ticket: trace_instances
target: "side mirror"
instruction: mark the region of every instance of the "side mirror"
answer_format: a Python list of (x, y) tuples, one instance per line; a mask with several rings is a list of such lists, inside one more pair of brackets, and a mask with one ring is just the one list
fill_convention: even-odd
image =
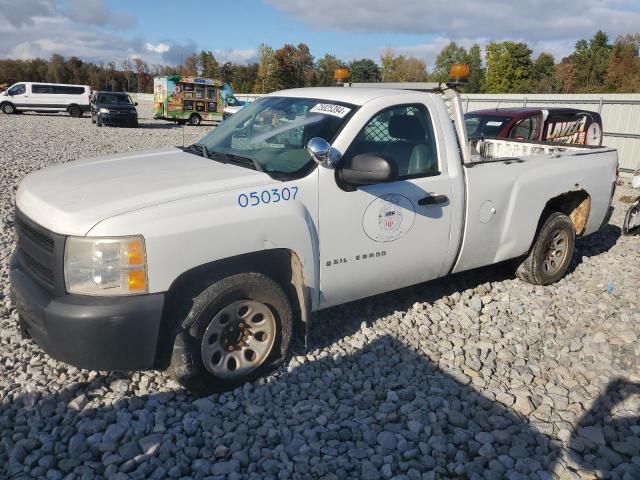
[(327, 162), (330, 156), (331, 150), (331, 145), (324, 139), (320, 137), (315, 137), (310, 139), (307, 145), (307, 150), (313, 159), (317, 164), (323, 164)]
[(394, 160), (388, 156), (383, 154), (366, 153), (357, 155), (341, 163), (337, 173), (339, 177), (344, 183), (352, 185), (368, 185), (380, 183), (385, 183), (397, 181), (399, 175), (397, 166)]

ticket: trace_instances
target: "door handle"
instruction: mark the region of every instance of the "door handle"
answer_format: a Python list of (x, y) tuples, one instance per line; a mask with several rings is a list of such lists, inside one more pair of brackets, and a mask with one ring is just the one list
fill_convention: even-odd
[(418, 204), (423, 206), (426, 205), (432, 205), (445, 203), (448, 201), (448, 197), (445, 195), (428, 195), (418, 201)]

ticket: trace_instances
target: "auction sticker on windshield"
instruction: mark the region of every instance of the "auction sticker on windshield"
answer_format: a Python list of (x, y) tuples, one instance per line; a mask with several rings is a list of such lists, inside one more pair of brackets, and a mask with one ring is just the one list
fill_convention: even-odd
[(321, 103), (316, 105), (308, 111), (311, 113), (319, 113), (326, 114), (342, 118), (348, 114), (352, 109), (339, 105), (333, 104), (327, 104)]

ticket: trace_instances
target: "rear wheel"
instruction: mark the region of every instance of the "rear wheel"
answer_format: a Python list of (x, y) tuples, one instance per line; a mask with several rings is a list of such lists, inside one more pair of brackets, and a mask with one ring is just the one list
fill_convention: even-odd
[(202, 120), (199, 114), (192, 114), (189, 119), (189, 124), (193, 126), (197, 126), (201, 124)]
[(13, 104), (9, 103), (4, 103), (2, 106), (2, 112), (5, 114), (13, 114), (17, 111), (16, 110)]
[(246, 273), (227, 277), (212, 284), (193, 299), (192, 307), (186, 318), (194, 323), (177, 334), (169, 369), (170, 374), (184, 387), (199, 394), (203, 394), (231, 389), (262, 376), (284, 359), (290, 342), (293, 321), (291, 305), (283, 289), (274, 281), (265, 275), (257, 273)]
[(82, 110), (77, 106), (73, 105), (69, 107), (68, 112), (70, 116), (78, 118), (82, 116)]
[(540, 285), (546, 285), (554, 283), (564, 276), (572, 258), (575, 245), (575, 230), (570, 218), (561, 213), (553, 212), (545, 221), (537, 236), (532, 249), (517, 268), (516, 273), (520, 279), (529, 283)]

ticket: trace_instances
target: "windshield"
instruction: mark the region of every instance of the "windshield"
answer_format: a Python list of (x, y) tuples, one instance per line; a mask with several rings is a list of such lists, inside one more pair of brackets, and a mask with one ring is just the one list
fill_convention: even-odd
[(488, 137), (494, 137), (511, 121), (512, 117), (493, 115), (477, 115), (465, 114), (465, 122), (468, 138)]
[(325, 100), (302, 98), (268, 96), (260, 98), (226, 120), (200, 140), (199, 145), (204, 145), (209, 156), (222, 155), (241, 157), (254, 161), (267, 173), (288, 176), (305, 175), (314, 163), (306, 149), (307, 142), (314, 137), (321, 137), (331, 143), (339, 130), (356, 109), (353, 105)]
[(128, 95), (118, 94), (99, 94), (97, 98), (97, 103), (106, 104), (119, 104), (132, 105), (133, 103)]

